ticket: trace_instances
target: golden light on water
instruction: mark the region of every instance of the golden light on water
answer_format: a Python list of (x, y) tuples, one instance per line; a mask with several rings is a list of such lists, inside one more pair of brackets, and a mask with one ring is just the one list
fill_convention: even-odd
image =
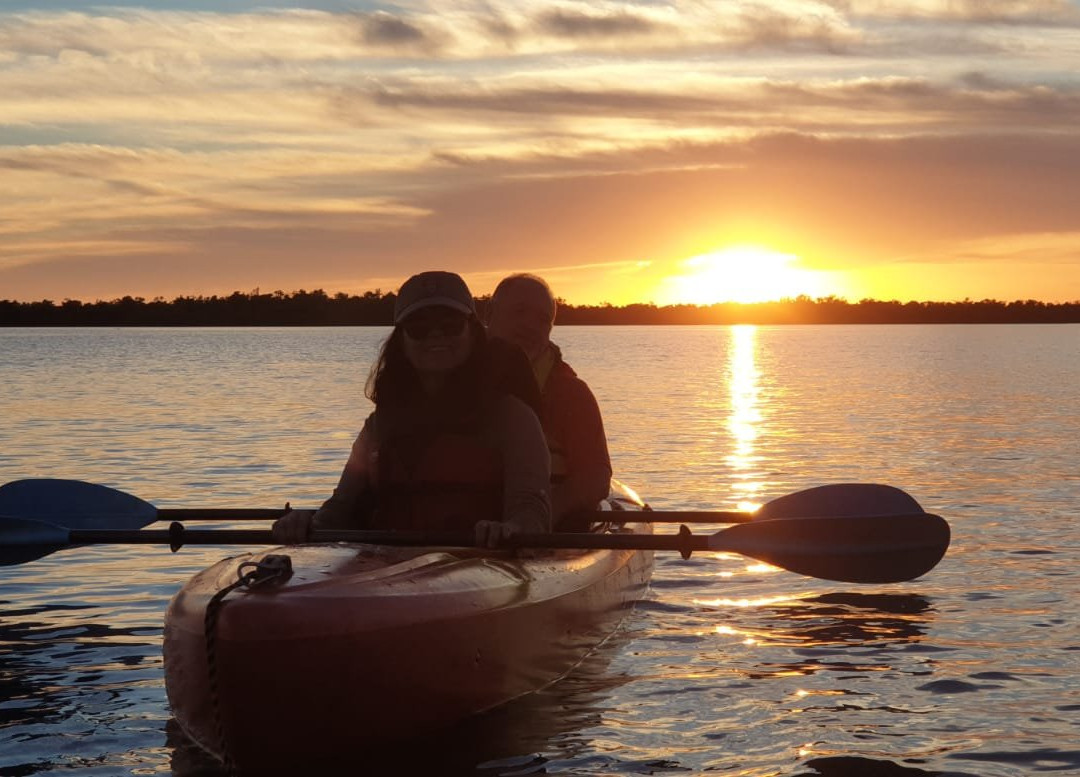
[(727, 598), (711, 599), (694, 599), (693, 604), (716, 608), (726, 607), (739, 608), (755, 608), (787, 603), (799, 600), (803, 596), (785, 595), (738, 599)]
[(733, 442), (733, 451), (725, 458), (736, 480), (732, 487), (737, 493), (737, 510), (752, 512), (761, 506), (758, 495), (763, 485), (757, 466), (761, 457), (754, 454), (762, 416), (759, 405), (759, 373), (756, 362), (757, 327), (750, 324), (731, 327), (731, 355), (729, 363), (729, 387), (731, 411), (727, 423)]
[(760, 574), (763, 573), (774, 573), (784, 571), (781, 567), (778, 567), (762, 562), (748, 564), (746, 567), (746, 571), (750, 573)]
[(756, 645), (762, 643), (762, 636), (749, 631), (743, 631), (739, 629), (733, 629), (729, 626), (717, 626), (715, 632), (723, 637), (739, 637), (742, 644), (747, 645)]
[[(770, 574), (784, 571), (782, 568), (774, 566), (764, 562), (756, 561), (747, 561), (744, 557), (739, 554), (725, 551), (719, 551), (711, 554), (714, 559), (722, 561), (739, 562), (744, 562), (742, 573), (755, 574)], [(740, 573), (730, 570), (725, 570), (717, 573), (719, 576), (732, 577)]]
[[(750, 562), (745, 564), (741, 572), (729, 570), (725, 570), (715, 573), (717, 577), (734, 577), (739, 574), (752, 574), (756, 575), (767, 574), (772, 574), (785, 571), (781, 568), (762, 562)], [(736, 554), (724, 552), (712, 553), (712, 557), (719, 560), (728, 560), (743, 561), (744, 559)]]

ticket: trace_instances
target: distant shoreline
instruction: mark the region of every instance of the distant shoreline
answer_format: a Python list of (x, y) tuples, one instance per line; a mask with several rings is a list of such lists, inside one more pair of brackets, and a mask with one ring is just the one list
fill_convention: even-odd
[[(78, 300), (26, 302), (0, 300), (0, 327), (61, 326), (91, 327), (304, 326), (390, 326), (395, 294), (376, 291), (357, 296), (303, 290), (289, 294), (278, 291), (271, 294), (233, 292), (230, 296), (178, 297), (172, 300), (125, 297), (116, 300), (85, 303)], [(939, 302), (911, 302), (864, 300), (854, 303), (835, 297), (813, 298), (801, 297), (761, 303), (719, 303), (709, 306), (636, 304), (624, 305), (573, 305), (560, 301), (557, 319), (559, 325), (710, 325), (905, 324), (1080, 323), (1080, 302), (1051, 303), (1029, 300), (1007, 302), (994, 300)], [(482, 315), (490, 298), (484, 296), (476, 301)]]

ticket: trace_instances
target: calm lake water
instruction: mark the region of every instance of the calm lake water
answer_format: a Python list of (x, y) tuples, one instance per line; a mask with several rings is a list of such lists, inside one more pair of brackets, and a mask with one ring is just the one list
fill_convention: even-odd
[[(808, 579), (729, 555), (660, 556), (650, 592), (616, 637), (566, 680), (443, 737), (358, 755), (355, 774), (522, 775), (804, 775), (894, 777), (965, 775), (1080, 774), (1080, 531), (1080, 326), (634, 327), (556, 328), (555, 339), (601, 401), (616, 473), (657, 509), (731, 509), (824, 483), (875, 482), (899, 486), (953, 525), (953, 546), (938, 568), (913, 583), (861, 586)], [(385, 329), (328, 329), (0, 329), (0, 483), (27, 477), (75, 478), (121, 488), (163, 507), (313, 507), (329, 494), (368, 407), (362, 385)], [(0, 774), (221, 774), (217, 766), (184, 741), (169, 716), (161, 667), (162, 612), (186, 577), (236, 549), (100, 546), (65, 551), (19, 566), (0, 567)]]

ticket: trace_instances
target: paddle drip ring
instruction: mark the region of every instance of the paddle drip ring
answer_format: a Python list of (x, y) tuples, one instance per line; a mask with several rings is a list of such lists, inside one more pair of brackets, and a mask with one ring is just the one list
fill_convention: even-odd
[(218, 693), (217, 640), (216, 628), (225, 599), (231, 592), (241, 587), (265, 586), (273, 581), (280, 583), (288, 579), (292, 573), (291, 557), (281, 554), (271, 554), (258, 561), (242, 562), (237, 569), (238, 579), (215, 594), (207, 604), (204, 616), (204, 634), (207, 660), (209, 693), (221, 757), (227, 773), (231, 775), (236, 773), (235, 765), (229, 755), (223, 724), (221, 719)]

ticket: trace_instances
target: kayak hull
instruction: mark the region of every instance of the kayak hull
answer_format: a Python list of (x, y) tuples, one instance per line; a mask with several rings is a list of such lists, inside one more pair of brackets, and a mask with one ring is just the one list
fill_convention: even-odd
[[(164, 643), (166, 682), (172, 713), (188, 735), (216, 757), (246, 771), (278, 770), (354, 753), (359, 746), (414, 737), (446, 726), (546, 686), (564, 676), (609, 635), (644, 592), (653, 567), (652, 552), (619, 550), (538, 552), (526, 558), (500, 552), (428, 550), (340, 544), (294, 546), (227, 559), (196, 575), (173, 599), (166, 613)], [(226, 595), (208, 627), (205, 611), (213, 596), (236, 580), (240, 563), (258, 561), (272, 553), (289, 555), (294, 571), (289, 579), (236, 590)], [(631, 524), (619, 531), (651, 533), (649, 524)]]

